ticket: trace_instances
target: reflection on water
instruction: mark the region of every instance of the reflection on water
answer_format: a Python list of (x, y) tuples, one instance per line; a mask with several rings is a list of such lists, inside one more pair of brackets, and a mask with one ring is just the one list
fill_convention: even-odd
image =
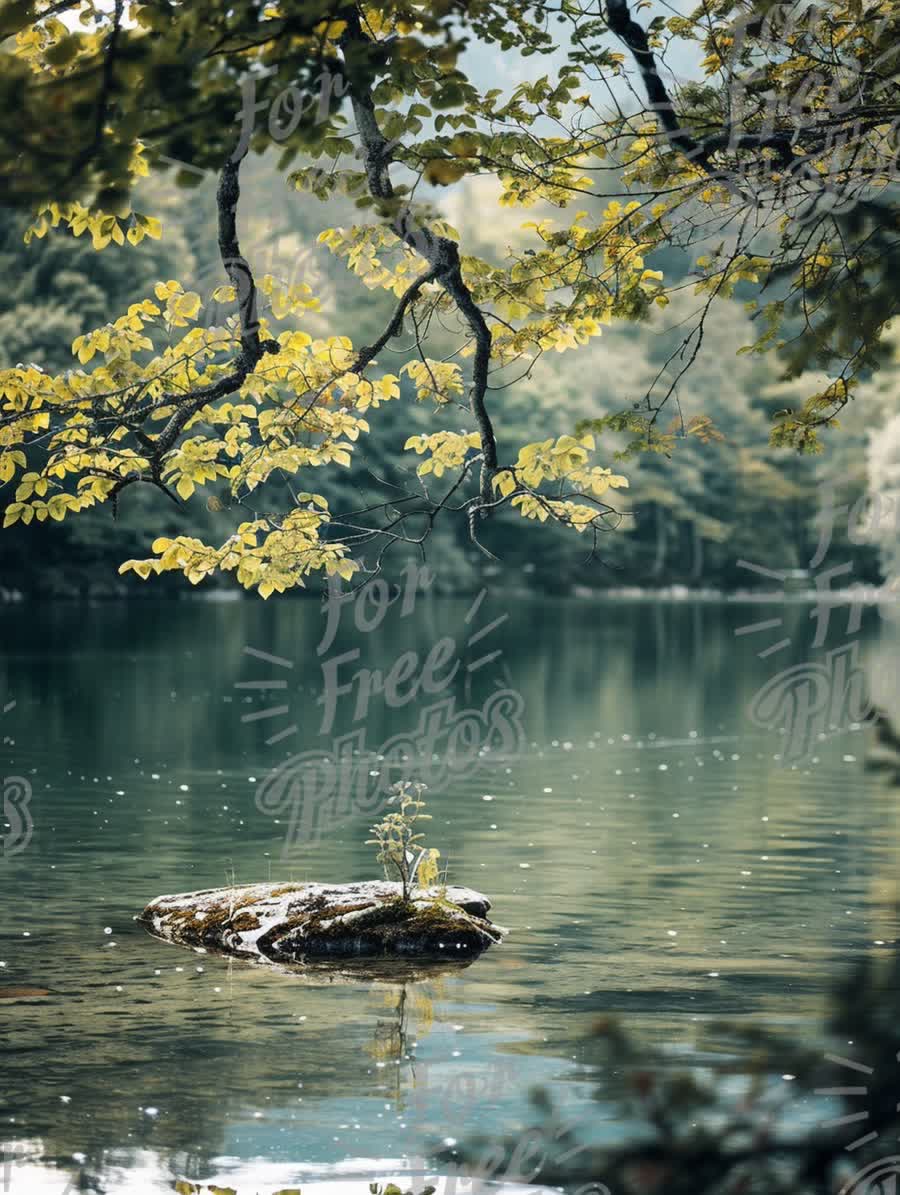
[[(0, 1139), (59, 1176), (83, 1173), (112, 1193), (125, 1172), (142, 1175), (143, 1190), (164, 1190), (174, 1176), (223, 1181), (259, 1163), (261, 1191), (301, 1182), (349, 1159), (415, 1160), (426, 1143), (507, 1128), (525, 1115), (528, 1088), (544, 1083), (573, 1111), (589, 1108), (591, 1092), (616, 1081), (585, 1066), (578, 1038), (598, 1014), (620, 1013), (647, 1037), (689, 1049), (706, 1023), (725, 1016), (794, 1024), (818, 1015), (831, 972), (897, 933), (892, 906), (900, 835), (894, 791), (863, 768), (871, 731), (824, 737), (808, 760), (789, 768), (776, 761), (780, 738), (751, 724), (749, 701), (777, 669), (737, 627), (772, 616), (771, 610), (730, 605), (511, 601), (494, 594), (471, 619), (469, 601), (428, 600), (403, 617), (398, 607), (367, 635), (345, 619), (327, 653), (316, 655), (324, 624), (313, 602), (67, 606), (1, 610), (4, 648), (0, 688), (18, 703), (3, 721), (3, 772), (26, 776), (33, 787), (34, 838), (23, 853), (0, 862), (0, 1032), (3, 1040)], [(254, 794), (268, 772), (296, 752), (331, 750), (334, 738), (365, 730), (367, 750), (414, 730), (426, 695), (396, 706), (373, 684), (360, 706), (358, 680), (341, 698), (323, 736), (322, 661), (360, 649), (337, 679), (344, 685), (359, 668), (386, 677), (404, 652), (416, 653), (418, 671), (440, 639), (453, 638), (461, 663), (448, 690), (458, 709), (478, 707), (500, 687), (522, 694), (525, 744), (517, 757), (456, 776), (434, 798), (429, 833), (456, 881), (487, 892), (510, 938), (466, 968), (420, 980), (386, 974), (376, 982), (239, 963), (154, 940), (132, 918), (160, 893), (271, 878), (353, 880), (376, 874), (367, 832), (371, 813), (354, 806), (321, 838), (281, 858), (286, 819), (258, 811)], [(869, 618), (863, 656), (875, 689), (893, 672), (896, 632)], [(283, 715), (243, 722), (242, 716), (272, 707), (272, 692), (234, 685), (281, 674)], [(18, 1161), (9, 1167), (12, 1194), (35, 1190)], [(800, 633), (777, 667), (803, 662), (809, 652)], [(789, 628), (809, 625), (805, 607), (777, 611)], [(504, 614), (510, 617), (470, 647), (472, 633)], [(50, 995), (4, 997), (3, 988), (45, 988)], [(244, 647), (293, 663), (280, 669)], [(266, 744), (293, 722), (298, 732)], [(500, 652), (473, 671), (467, 663)]]

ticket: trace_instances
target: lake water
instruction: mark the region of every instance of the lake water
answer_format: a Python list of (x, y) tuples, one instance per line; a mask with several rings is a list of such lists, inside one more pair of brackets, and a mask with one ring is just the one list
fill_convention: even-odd
[[(894, 908), (900, 831), (895, 788), (864, 767), (872, 730), (829, 732), (793, 767), (778, 758), (785, 737), (755, 724), (748, 711), (754, 696), (780, 669), (822, 659), (807, 605), (510, 600), (498, 591), (480, 601), (422, 598), (405, 611), (397, 601), (376, 627), (379, 609), (345, 610), (333, 641), (318, 654), (325, 622), (316, 601), (139, 603), (0, 607), (3, 649), (0, 695), (3, 774), (29, 780), (34, 834), (25, 848), (0, 860), (0, 996), (15, 986), (48, 989), (46, 998), (1, 999), (0, 1135), (11, 1194), (76, 1190), (164, 1192), (176, 1177), (231, 1183), (244, 1195), (350, 1171), (372, 1177), (420, 1158), (429, 1144), (510, 1130), (527, 1118), (528, 1089), (544, 1085), (569, 1112), (617, 1128), (612, 1103), (593, 1100), (598, 1084), (614, 1094), (615, 1078), (586, 1065), (582, 1037), (599, 1015), (617, 1014), (642, 1038), (687, 1055), (710, 1024), (724, 1018), (797, 1026), (819, 1017), (832, 975), (897, 932)], [(433, 792), (428, 833), (455, 881), (486, 892), (509, 939), (469, 965), (421, 981), (283, 972), (186, 950), (151, 938), (132, 918), (160, 893), (268, 879), (355, 880), (378, 874), (367, 836), (372, 813), (359, 803), (337, 820), (325, 805), (315, 826), (303, 812), (288, 857), (281, 857), (291, 815), (257, 808), (258, 785), (290, 755), (330, 751), (342, 735), (375, 752), (397, 735), (415, 735), (423, 709), (444, 720), (430, 745), (441, 758), (446, 727), (502, 689), (521, 695), (521, 749), (484, 754)], [(870, 610), (859, 635), (848, 635), (846, 611), (836, 610), (828, 647), (858, 639), (870, 690), (885, 705), (896, 673), (899, 631)], [(395, 673), (392, 706), (373, 684), (367, 701), (353, 671), (391, 668), (410, 650), (417, 655)], [(431, 661), (430, 684), (413, 689), (442, 638), (454, 643)], [(333, 708), (317, 702), (330, 668)], [(235, 686), (284, 680), (274, 689)]]

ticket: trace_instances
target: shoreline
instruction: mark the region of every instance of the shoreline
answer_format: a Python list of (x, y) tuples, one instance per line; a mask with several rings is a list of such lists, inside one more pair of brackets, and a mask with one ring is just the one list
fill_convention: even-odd
[[(748, 589), (726, 590), (713, 587), (664, 586), (656, 588), (637, 586), (621, 586), (594, 589), (586, 586), (575, 586), (565, 594), (547, 594), (531, 588), (509, 588), (504, 590), (505, 599), (537, 599), (588, 602), (618, 602), (734, 604), (812, 604), (835, 605), (857, 604), (868, 607), (893, 604), (900, 601), (900, 592), (887, 586), (861, 585), (848, 588), (818, 591), (814, 588), (761, 590)], [(260, 600), (255, 593), (236, 589), (221, 589), (172, 593), (127, 591), (84, 594), (36, 595), (0, 588), (0, 606), (30, 603), (67, 603), (88, 605), (115, 602), (227, 603)], [(312, 588), (279, 595), (283, 601), (322, 601), (323, 593)], [(479, 591), (474, 589), (443, 593), (422, 593), (422, 597), (429, 600), (466, 600)]]
[[(566, 593), (541, 593), (539, 589), (510, 586), (503, 589), (505, 599), (546, 599), (585, 602), (593, 601), (704, 602), (710, 605), (744, 602), (807, 605), (811, 603), (839, 606), (855, 603), (862, 606), (892, 605), (900, 599), (900, 591), (887, 582), (881, 585), (861, 583), (841, 589), (820, 589), (797, 586), (796, 578), (788, 589), (721, 589), (714, 586), (686, 586), (682, 583), (656, 587), (644, 586), (610, 586), (602, 588), (575, 585)], [(70, 602), (85, 605), (108, 602), (242, 602), (257, 600), (257, 594), (241, 588), (180, 590), (176, 593), (125, 588), (86, 594), (72, 593), (34, 594), (0, 586), (0, 606), (16, 606), (26, 602)], [(490, 591), (492, 577), (484, 577), (485, 585), (443, 593), (422, 592), (423, 599), (466, 600), (482, 588)], [(277, 595), (284, 601), (323, 601), (324, 590), (311, 587)]]

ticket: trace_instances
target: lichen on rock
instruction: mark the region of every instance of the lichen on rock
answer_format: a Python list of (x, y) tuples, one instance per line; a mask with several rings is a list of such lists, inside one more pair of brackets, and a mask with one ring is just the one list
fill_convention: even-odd
[(485, 896), (466, 888), (454, 886), (416, 890), (410, 900), (402, 900), (401, 885), (386, 880), (341, 885), (268, 883), (222, 888), (162, 896), (149, 903), (139, 918), (154, 934), (172, 942), (215, 950), (239, 957), (263, 959), (279, 963), (302, 963), (308, 959), (394, 957), (421, 959), (470, 958), (502, 940), (505, 931), (487, 918), (491, 903)]

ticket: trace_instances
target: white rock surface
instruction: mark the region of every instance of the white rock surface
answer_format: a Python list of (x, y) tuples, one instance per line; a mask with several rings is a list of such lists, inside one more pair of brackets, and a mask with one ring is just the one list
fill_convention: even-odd
[(235, 956), (290, 963), (332, 956), (343, 957), (397, 956), (406, 958), (439, 959), (469, 957), (500, 941), (505, 931), (488, 920), (489, 899), (474, 890), (450, 885), (445, 889), (417, 889), (408, 905), (402, 905), (400, 884), (387, 881), (368, 881), (343, 885), (280, 883), (255, 884), (160, 896), (146, 907), (140, 918), (158, 937), (188, 945), (216, 949)]

